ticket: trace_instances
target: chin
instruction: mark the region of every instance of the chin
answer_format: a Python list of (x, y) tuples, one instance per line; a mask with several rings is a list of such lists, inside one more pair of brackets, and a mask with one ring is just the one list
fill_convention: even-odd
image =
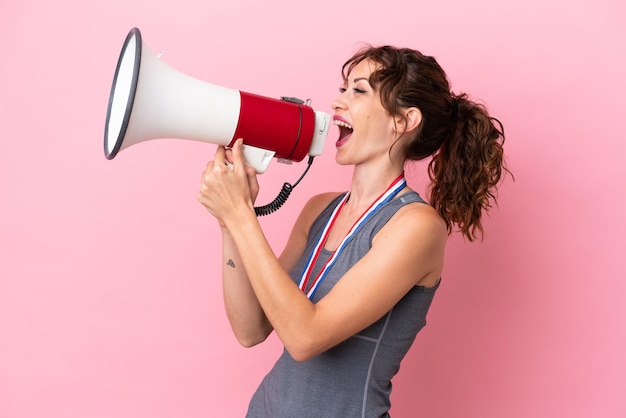
[(335, 155), (335, 160), (337, 164), (344, 166), (350, 165), (354, 164), (354, 162), (350, 160), (346, 154), (341, 152), (342, 150), (338, 148)]

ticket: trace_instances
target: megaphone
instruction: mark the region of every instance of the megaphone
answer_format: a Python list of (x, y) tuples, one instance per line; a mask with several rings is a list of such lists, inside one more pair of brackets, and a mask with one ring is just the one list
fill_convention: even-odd
[(119, 151), (138, 143), (152, 139), (169, 138), (196, 140), (229, 147), (239, 138), (244, 138), (244, 159), (259, 173), (263, 173), (273, 158), (289, 162), (302, 160), (307, 154), (311, 157), (321, 155), (330, 124), (330, 114), (313, 110), (308, 102), (288, 97), (275, 99), (214, 85), (191, 77), (172, 68), (165, 63), (142, 42), (141, 34), (138, 28), (132, 28), (126, 37), (117, 65), (108, 103), (104, 139), (104, 152), (107, 159), (113, 159)]

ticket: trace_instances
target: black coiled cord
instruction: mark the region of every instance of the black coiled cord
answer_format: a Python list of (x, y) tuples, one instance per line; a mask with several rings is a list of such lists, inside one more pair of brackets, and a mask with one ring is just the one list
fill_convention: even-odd
[(296, 183), (292, 185), (288, 182), (284, 183), (277, 197), (270, 203), (266, 205), (259, 207), (254, 208), (256, 216), (265, 216), (270, 214), (278, 210), (286, 201), (290, 195), (292, 191), (300, 182), (309, 170), (312, 164), (314, 157), (309, 156), (307, 167)]
[(293, 187), (290, 183), (286, 182), (283, 185), (281, 190), (276, 198), (270, 203), (260, 207), (255, 207), (255, 212), (257, 216), (263, 216), (268, 215), (278, 210), (286, 201), (290, 195)]

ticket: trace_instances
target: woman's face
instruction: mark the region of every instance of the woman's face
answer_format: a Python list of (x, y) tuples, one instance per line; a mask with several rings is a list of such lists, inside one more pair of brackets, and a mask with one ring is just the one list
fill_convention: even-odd
[(341, 164), (358, 164), (372, 159), (383, 158), (389, 159), (388, 151), (396, 137), (396, 129), (393, 118), (382, 105), (379, 93), (369, 82), (370, 75), (380, 66), (370, 60), (364, 60), (355, 66), (348, 76), (348, 80), (340, 89), (341, 94), (333, 101), (332, 105), (334, 112), (333, 121), (339, 128), (339, 138), (336, 143), (337, 150), (336, 161)]

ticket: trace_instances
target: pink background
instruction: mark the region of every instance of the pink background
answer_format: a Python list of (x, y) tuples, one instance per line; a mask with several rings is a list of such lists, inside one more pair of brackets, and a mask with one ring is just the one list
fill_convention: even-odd
[[(450, 240), (443, 283), (424, 328), (394, 384), (393, 417), (626, 417), (625, 189), (626, 6), (622, 0), (504, 2), (500, 0), (401, 2), (319, 0), (315, 2), (233, 0), (225, 1), (10, 1), (0, 4), (0, 117), (1, 123), (0, 204), (0, 418), (242, 417), (253, 390), (282, 348), (274, 336), (263, 346), (248, 350), (239, 347), (230, 333), (221, 302), (218, 226), (196, 201), (199, 178), (215, 147), (209, 144), (172, 140), (153, 141), (124, 150), (114, 161), (105, 160), (102, 149), (103, 126), (113, 71), (125, 35), (132, 26), (140, 27), (146, 43), (176, 69), (214, 84), (273, 97), (285, 95), (312, 99), (315, 109), (327, 111), (338, 90), (340, 65), (363, 42), (414, 47), (437, 57), (448, 73), (455, 89), (482, 99), (506, 127), (508, 160), (516, 180), (506, 179), (500, 191), (500, 207), (486, 219), (486, 240), (472, 245), (455, 236)], [(280, 212), (261, 220), (271, 243), (278, 252), (286, 240), (289, 225), (311, 193), (347, 188), (350, 173), (334, 165), (334, 128), (323, 154)], [(261, 203), (271, 200), (284, 181), (295, 181), (305, 163), (288, 166), (273, 163), (262, 179)], [(413, 186), (422, 190), (424, 169), (421, 164), (409, 173)]]

